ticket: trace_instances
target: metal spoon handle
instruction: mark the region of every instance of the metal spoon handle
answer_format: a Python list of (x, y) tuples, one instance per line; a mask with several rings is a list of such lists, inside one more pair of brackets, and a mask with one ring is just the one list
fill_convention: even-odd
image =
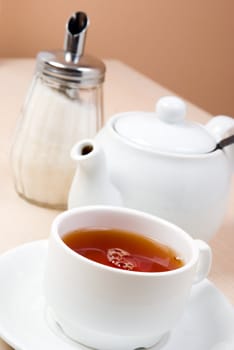
[(234, 144), (234, 135), (232, 135), (228, 137), (223, 139), (218, 143), (216, 148), (219, 149), (223, 149), (223, 148), (232, 144)]

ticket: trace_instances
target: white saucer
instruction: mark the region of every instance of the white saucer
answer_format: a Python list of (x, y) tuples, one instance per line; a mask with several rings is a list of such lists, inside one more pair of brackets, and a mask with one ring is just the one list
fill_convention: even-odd
[[(43, 295), (43, 278), (45, 263), (47, 252), (47, 241), (36, 241), (16, 248), (4, 254), (0, 258), (0, 278), (1, 282), (0, 291), (0, 335), (9, 345), (18, 350), (49, 350), (53, 349), (60, 350), (88, 350), (85, 347), (68, 339), (58, 329), (56, 330), (47, 322), (45, 308), (45, 303)], [(220, 292), (207, 280), (193, 287), (188, 307), (181, 320), (171, 334), (163, 350), (234, 350), (234, 309)]]

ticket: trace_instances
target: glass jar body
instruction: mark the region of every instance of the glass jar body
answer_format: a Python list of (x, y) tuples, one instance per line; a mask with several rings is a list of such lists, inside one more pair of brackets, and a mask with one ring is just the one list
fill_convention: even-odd
[(102, 83), (94, 87), (82, 86), (75, 82), (65, 81), (57, 78), (46, 76), (41, 72), (37, 72), (34, 77), (21, 112), (11, 152), (11, 160), (15, 187), (18, 194), (29, 201), (41, 206), (59, 209), (65, 209), (67, 206), (67, 197), (74, 174), (76, 165), (70, 157), (70, 150), (75, 143), (85, 138), (92, 138), (103, 125), (103, 108)]

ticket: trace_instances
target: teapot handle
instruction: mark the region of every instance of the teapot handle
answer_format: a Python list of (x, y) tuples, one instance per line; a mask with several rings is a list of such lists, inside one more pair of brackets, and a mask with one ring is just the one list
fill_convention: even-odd
[(211, 133), (216, 140), (218, 144), (223, 140), (228, 138), (234, 136), (234, 118), (229, 117), (220, 115), (220, 116), (213, 117), (206, 125), (206, 129)]

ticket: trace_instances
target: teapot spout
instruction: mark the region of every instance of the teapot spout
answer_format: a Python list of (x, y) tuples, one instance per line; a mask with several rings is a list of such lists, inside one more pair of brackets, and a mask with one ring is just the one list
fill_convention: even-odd
[(234, 119), (230, 117), (221, 115), (219, 116), (213, 117), (206, 125), (207, 130), (212, 134), (215, 139), (217, 143), (217, 148), (222, 149), (227, 155), (230, 161), (230, 164), (233, 171), (234, 171)]
[(104, 152), (100, 146), (93, 140), (86, 139), (74, 145), (71, 151), (71, 158), (78, 162), (76, 171), (70, 189), (68, 199), (68, 209), (86, 205), (105, 205), (122, 206), (123, 203), (121, 195), (117, 188), (111, 182)]
[(104, 167), (105, 167), (105, 156), (103, 151), (102, 150), (93, 140), (85, 139), (80, 142), (76, 143), (72, 148), (70, 154), (71, 158), (76, 161), (78, 162), (78, 167), (79, 167), (81, 171), (85, 172), (90, 176), (94, 176), (99, 175), (100, 177), (100, 171), (97, 171), (100, 169)]

